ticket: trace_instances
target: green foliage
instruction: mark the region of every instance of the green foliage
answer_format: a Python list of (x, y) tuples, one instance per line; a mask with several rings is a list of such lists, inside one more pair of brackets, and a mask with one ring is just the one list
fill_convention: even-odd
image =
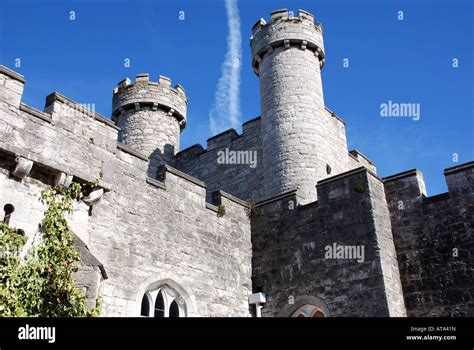
[(247, 216), (250, 218), (257, 216), (260, 214), (260, 210), (258, 206), (256, 204), (254, 200), (248, 200), (247, 203), (248, 206), (247, 211)]
[(10, 227), (4, 223), (0, 224), (0, 290), (0, 316), (28, 316), (51, 317), (78, 316), (97, 316), (99, 312), (99, 304), (92, 310), (88, 310), (85, 301), (85, 296), (80, 290), (76, 289), (72, 275), (76, 271), (80, 256), (74, 247), (74, 239), (71, 234), (65, 215), (72, 212), (74, 202), (79, 200), (97, 185), (98, 180), (87, 184), (72, 183), (68, 188), (54, 187), (43, 191), (41, 200), (48, 206), (41, 224), (42, 239), (38, 246), (31, 247), (22, 258), (20, 253), (24, 250), (26, 238), (18, 234), (16, 229)]
[(224, 205), (219, 205), (217, 208), (217, 213), (218, 217), (222, 217), (226, 214), (226, 210)]
[(363, 181), (359, 179), (358, 181), (357, 179), (354, 190), (359, 193), (363, 193), (365, 190), (365, 186)]

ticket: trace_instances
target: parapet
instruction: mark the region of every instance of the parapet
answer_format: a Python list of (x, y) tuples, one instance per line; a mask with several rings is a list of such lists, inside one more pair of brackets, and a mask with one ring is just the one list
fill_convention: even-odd
[(209, 151), (223, 146), (230, 143), (240, 136), (236, 131), (235, 129), (231, 128), (207, 139), (207, 150)]
[[(109, 126), (115, 129), (119, 129), (116, 125), (104, 116), (95, 111), (91, 109), (86, 105), (81, 104), (57, 92), (54, 92), (46, 97), (45, 110), (47, 114), (52, 113), (52, 110), (54, 110), (54, 105), (57, 103), (61, 105), (65, 105), (70, 107), (71, 109), (81, 113), (92, 117), (96, 120)], [(25, 109), (23, 104), (20, 108)], [(31, 107), (26, 107), (31, 109)], [(39, 111), (35, 112), (38, 113)]]
[(369, 195), (370, 188), (369, 183), (371, 180), (381, 183), (381, 180), (369, 169), (363, 166), (333, 176), (322, 180), (318, 181), (316, 186), (317, 190), (317, 196), (319, 205), (327, 204), (331, 201), (353, 199), (354, 203), (364, 195)]
[(7, 67), (0, 65), (0, 85), (3, 89), (0, 89), (0, 102), (3, 102), (18, 108), (20, 107), (25, 81), (24, 77), (20, 74), (7, 68)]
[(474, 162), (472, 161), (457, 166), (445, 169), (444, 173), (448, 189), (448, 192), (436, 196), (428, 197), (422, 173), (416, 169), (409, 170), (398, 174), (383, 178), (388, 201), (395, 201), (407, 199), (414, 200), (422, 198), (424, 202), (428, 202), (432, 201), (465, 196), (470, 197), (474, 192)]
[[(214, 191), (211, 196), (212, 202), (206, 202), (206, 195), (207, 187), (204, 182), (181, 171), (168, 165), (162, 165), (158, 171), (160, 175), (160, 180), (156, 180), (151, 178), (146, 178), (146, 183), (162, 190), (173, 192), (179, 194), (183, 193), (187, 199), (187, 200), (197, 202), (204, 207), (212, 211), (217, 212), (219, 205), (230, 206), (244, 210), (248, 210), (248, 204), (244, 201), (232, 195), (221, 190)], [(189, 206), (190, 210), (192, 210), (192, 206)]]
[(450, 195), (455, 197), (465, 195), (474, 194), (474, 161), (473, 161), (456, 166), (448, 168), (444, 170), (444, 174)]
[(160, 76), (157, 82), (149, 81), (149, 74), (138, 74), (134, 84), (127, 78), (119, 82), (113, 93), (112, 119), (117, 121), (117, 117), (124, 111), (145, 108), (149, 108), (153, 110), (162, 109), (174, 116), (179, 123), (181, 130), (185, 128), (186, 122), (186, 114), (188, 101), (182, 86), (178, 84), (172, 87), (170, 78), (164, 76)]
[[(382, 186), (382, 180), (373, 172), (364, 166), (362, 166), (324, 179), (317, 182), (316, 186), (317, 190), (317, 201), (304, 204), (300, 204), (300, 199), (297, 193), (297, 188), (291, 190), (273, 197), (267, 198), (257, 203), (258, 206), (262, 206), (276, 202), (283, 201), (289, 205), (291, 210), (296, 208), (301, 209), (316, 208), (340, 201), (348, 201), (353, 204), (370, 195), (374, 187), (374, 182)], [(278, 206), (282, 209), (285, 209), (280, 205)]]
[(252, 34), (250, 41), (252, 56), (252, 65), (256, 74), (259, 75), (259, 63), (264, 58), (265, 54), (271, 52), (278, 47), (283, 47), (287, 49), (291, 47), (297, 47), (302, 50), (311, 50), (319, 60), (321, 69), (324, 64), (324, 49), (321, 23), (315, 22), (313, 15), (303, 10), (298, 10), (298, 16), (290, 16), (291, 12), (286, 9), (282, 9), (271, 12), (271, 22), (267, 23), (263, 18), (257, 21), (252, 28)]
[(355, 160), (369, 169), (373, 172), (376, 173), (376, 167), (374, 163), (367, 157), (360, 152), (360, 151), (356, 149), (354, 150), (349, 151), (349, 156), (353, 157)]
[(258, 135), (255, 135), (255, 129), (260, 127), (261, 118), (260, 116), (253, 119), (247, 121), (242, 124), (242, 133), (240, 134), (234, 129), (232, 128), (224, 131), (207, 139), (207, 147), (205, 150), (202, 145), (198, 144), (189, 147), (178, 152), (176, 156), (179, 158), (184, 159), (188, 157), (196, 157), (213, 150), (218, 149), (226, 145), (230, 145), (234, 141), (243, 137), (250, 137), (248, 138), (258, 137)]
[(424, 180), (423, 175), (418, 169), (412, 169), (407, 171), (389, 176), (382, 179), (385, 187), (387, 198), (390, 202), (391, 200), (418, 199), (427, 196), (426, 188)]

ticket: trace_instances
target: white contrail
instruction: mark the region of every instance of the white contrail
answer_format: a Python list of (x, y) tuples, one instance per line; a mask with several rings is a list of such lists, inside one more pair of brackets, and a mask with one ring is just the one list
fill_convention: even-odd
[(237, 0), (225, 0), (225, 4), (229, 29), (227, 51), (224, 61), (221, 68), (221, 76), (218, 82), (213, 105), (210, 111), (209, 116), (211, 132), (215, 134), (229, 128), (238, 128), (240, 125), (240, 104), (239, 100), (240, 82), (241, 58), (241, 42), (240, 19), (237, 4)]

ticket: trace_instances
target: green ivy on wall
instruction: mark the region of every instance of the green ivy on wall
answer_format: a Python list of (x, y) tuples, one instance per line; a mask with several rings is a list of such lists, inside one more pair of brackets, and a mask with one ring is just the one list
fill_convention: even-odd
[(5, 223), (0, 223), (0, 316), (36, 316), (41, 317), (98, 316), (100, 312), (98, 302), (94, 309), (89, 310), (86, 305), (86, 299), (84, 293), (76, 288), (72, 274), (76, 271), (80, 256), (74, 246), (74, 240), (65, 216), (73, 211), (73, 204), (85, 196), (98, 184), (98, 180), (87, 184), (72, 183), (68, 188), (56, 187), (47, 189), (42, 192), (41, 198), (47, 207), (40, 229), (42, 236), (41, 242), (36, 246), (31, 247), (22, 257), (21, 253), (26, 242), (26, 238), (18, 234), (18, 230), (9, 226)]

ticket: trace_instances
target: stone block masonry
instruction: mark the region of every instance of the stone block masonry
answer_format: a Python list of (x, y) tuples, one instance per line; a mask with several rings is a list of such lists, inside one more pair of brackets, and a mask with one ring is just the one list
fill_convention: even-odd
[[(89, 306), (101, 295), (104, 316), (247, 316), (251, 315), (311, 317), (330, 316), (474, 316), (473, 262), (474, 162), (444, 170), (449, 192), (428, 198), (421, 173), (415, 169), (380, 180), (374, 164), (358, 150), (348, 152), (344, 121), (324, 105), (321, 71), (325, 61), (322, 27), (309, 12), (299, 10), (296, 17), (285, 9), (274, 11), (268, 24), (262, 18), (252, 27), (251, 63), (260, 83), (261, 116), (243, 123), (241, 135), (232, 128), (208, 139), (206, 149), (199, 144), (180, 151), (180, 131), (185, 127), (188, 101), (181, 85), (171, 86), (171, 79), (161, 76), (153, 83), (147, 74), (139, 74), (133, 83), (126, 77), (113, 91), (112, 121), (56, 92), (47, 97), (44, 112), (22, 103), (24, 77), (0, 65), (0, 208), (15, 208), (9, 223), (25, 231), (31, 245), (38, 241), (38, 225), (45, 209), (38, 199), (42, 190), (53, 185), (95, 180), (102, 173), (103, 177), (93, 197), (82, 200), (68, 219), (82, 258), (81, 270), (74, 276), (79, 287), (85, 289)], [(246, 156), (234, 162), (233, 154)]]
[[(406, 316), (406, 311), (402, 295), (395, 250), (391, 235), (389, 220), (382, 181), (364, 167), (318, 182), (318, 201), (305, 205), (297, 205), (298, 198), (295, 191), (268, 201), (259, 203), (260, 215), (252, 217), (252, 242), (254, 250), (253, 261), (253, 278), (254, 288), (262, 289), (267, 295), (267, 303), (263, 310), (264, 316), (293, 316), (301, 305), (299, 301), (304, 300), (324, 311), (325, 316), (376, 316)], [(363, 259), (330, 257), (326, 256), (326, 248), (335, 246), (361, 246), (365, 248)]]
[(474, 259), (472, 255), (474, 246), (474, 161), (445, 170), (446, 181), (448, 185), (448, 192), (431, 197), (427, 197), (422, 174), (416, 169), (384, 178), (387, 201), (389, 206), (392, 229), (399, 264), (404, 296), (409, 316), (474, 316), (474, 285)]
[[(258, 201), (264, 198), (264, 194), (262, 190), (263, 178), (263, 172), (260, 132), (261, 118), (256, 118), (243, 124), (243, 131), (242, 135), (238, 135), (236, 131), (231, 129), (213, 137), (208, 140), (206, 150), (200, 145), (193, 146), (178, 153), (176, 159), (176, 167), (181, 170), (205, 182), (210, 190), (207, 195), (216, 190), (221, 189), (246, 201), (251, 200)], [(219, 152), (227, 152), (225, 151), (242, 152), (254, 152), (255, 156), (256, 166), (251, 168), (251, 164), (219, 164), (218, 160), (219, 156)]]
[[(0, 205), (13, 204), (16, 209), (10, 223), (25, 230), (28, 237), (34, 237), (44, 209), (38, 200), (42, 189), (52, 185), (61, 173), (72, 175), (75, 181), (90, 180), (97, 178), (102, 168), (104, 177), (101, 186), (106, 190), (103, 198), (91, 207), (82, 203), (70, 221), (71, 228), (85, 243), (92, 254), (104, 265), (108, 278), (102, 284), (103, 316), (139, 316), (143, 294), (150, 285), (159, 285), (160, 281), (181, 291), (187, 307), (186, 315), (203, 316), (249, 316), (248, 298), (251, 291), (251, 258), (250, 223), (247, 217), (245, 203), (223, 193), (217, 198), (226, 209), (226, 215), (219, 217), (215, 205), (206, 202), (206, 188), (203, 183), (170, 167), (164, 168), (164, 177), (161, 182), (156, 179), (147, 179), (148, 159), (135, 151), (118, 144), (118, 128), (111, 122), (90, 111), (79, 108), (70, 100), (59, 94), (50, 95), (44, 113), (20, 106), (18, 95), (22, 82), (10, 71), (1, 69), (0, 79), (8, 84), (2, 85), (0, 106)], [(15, 158), (16, 153), (34, 162), (31, 171), (21, 182), (10, 176), (16, 165)], [(90, 277), (82, 277), (83, 283)], [(11, 92), (5, 86), (12, 86)]]

